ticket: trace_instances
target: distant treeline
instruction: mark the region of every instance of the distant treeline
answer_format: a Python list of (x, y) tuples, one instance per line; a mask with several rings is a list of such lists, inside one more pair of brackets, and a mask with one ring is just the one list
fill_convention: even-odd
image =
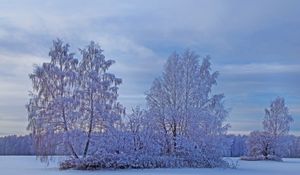
[[(33, 141), (31, 135), (19, 136), (14, 135), (10, 136), (0, 137), (0, 155), (35, 155), (35, 151)], [(244, 135), (227, 135), (226, 138), (230, 146), (224, 153), (224, 156), (229, 157), (238, 157), (243, 156), (247, 154), (247, 148), (246, 143), (248, 136)], [(300, 158), (300, 137), (298, 136), (290, 135), (286, 137), (289, 141), (290, 145), (288, 150), (288, 154), (284, 157), (296, 158)], [(59, 155), (63, 155), (65, 151), (61, 150), (61, 151), (57, 150), (55, 151), (57, 152), (52, 154)]]
[(35, 153), (31, 135), (20, 136), (12, 135), (10, 136), (0, 137), (0, 155), (34, 155)]

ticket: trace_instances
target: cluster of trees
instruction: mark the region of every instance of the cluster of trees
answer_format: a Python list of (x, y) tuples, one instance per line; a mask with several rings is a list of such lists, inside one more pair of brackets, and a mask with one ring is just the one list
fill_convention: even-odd
[[(80, 61), (74, 58), (74, 53), (69, 53), (69, 45), (64, 43), (60, 40), (55, 40), (49, 54), (51, 59), (50, 62), (44, 63), (40, 66), (35, 66), (34, 72), (30, 76), (33, 86), (33, 90), (30, 94), (30, 99), (27, 106), (29, 123), (28, 127), (32, 132), (35, 144), (37, 155), (43, 156), (47, 156), (56, 151), (56, 149), (63, 146), (75, 158), (79, 158), (79, 154), (85, 156), (93, 151), (90, 148), (92, 144), (91, 141), (92, 135), (96, 132), (102, 132), (116, 128), (120, 125), (121, 115), (124, 111), (123, 107), (117, 102), (118, 91), (118, 87), (121, 82), (121, 79), (108, 72), (109, 67), (115, 62), (112, 60), (106, 60), (99, 45), (92, 41), (85, 49), (79, 49), (82, 57)], [(61, 137), (56, 137), (56, 135), (61, 135)]]
[(300, 138), (287, 136), (292, 119), (289, 114), (283, 98), (276, 98), (271, 104), (270, 109), (266, 109), (266, 113), (263, 123), (264, 131), (254, 131), (248, 136), (226, 136), (226, 132), (229, 126), (225, 121), (228, 113), (224, 106), (224, 94), (212, 94), (212, 89), (217, 83), (218, 72), (211, 71), (210, 57), (204, 57), (200, 62), (200, 57), (192, 51), (187, 50), (181, 54), (175, 53), (171, 54), (164, 66), (163, 73), (153, 81), (152, 85), (146, 95), (146, 110), (135, 106), (129, 114), (125, 114), (125, 109), (118, 101), (118, 90), (122, 80), (108, 70), (115, 61), (106, 58), (98, 44), (92, 41), (86, 48), (79, 49), (81, 58), (77, 59), (69, 50), (69, 45), (64, 43), (60, 40), (55, 40), (49, 54), (51, 61), (35, 66), (33, 73), (29, 75), (33, 86), (27, 106), (29, 123), (27, 128), (32, 131), (32, 136), (36, 154), (46, 161), (48, 156), (62, 152), (71, 156), (70, 160), (63, 161), (60, 168), (79, 168), (83, 169), (96, 168), (129, 168), (172, 167), (206, 167), (227, 166), (222, 156), (239, 156), (244, 155), (256, 159), (261, 156), (265, 159), (279, 158), (284, 155), (299, 152), (299, 148), (291, 145), (286, 140), (298, 145)]
[[(115, 61), (106, 59), (99, 45), (92, 41), (86, 48), (80, 49), (81, 59), (76, 59), (74, 54), (69, 52), (69, 45), (64, 43), (60, 40), (55, 40), (49, 54), (51, 61), (38, 66), (34, 70), (30, 77), (33, 86), (27, 106), (29, 123), (28, 128), (32, 133), (37, 155), (46, 158), (58, 149), (64, 148), (73, 158), (61, 164), (63, 168), (78, 168), (133, 167), (210, 167), (221, 166), (225, 164), (222, 158), (226, 142), (224, 136), (229, 125), (224, 123), (228, 114), (223, 104), (224, 94), (211, 94), (211, 89), (217, 82), (218, 72), (212, 72), (210, 60), (207, 56), (200, 62), (198, 55), (188, 50), (181, 54), (174, 53), (168, 58), (161, 76), (155, 79), (150, 89), (146, 94), (147, 108), (143, 110), (136, 106), (129, 115), (125, 114), (125, 110), (117, 100), (118, 96), (118, 88), (122, 81), (108, 70)], [(81, 165), (75, 164), (81, 161)]]

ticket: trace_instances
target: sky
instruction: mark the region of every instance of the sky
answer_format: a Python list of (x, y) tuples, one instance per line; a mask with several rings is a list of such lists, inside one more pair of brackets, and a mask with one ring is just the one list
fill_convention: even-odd
[(165, 61), (172, 52), (181, 52), (188, 48), (194, 51), (202, 57), (210, 54), (213, 71), (219, 71), (218, 85), (213, 89), (213, 93), (225, 93), (225, 107), (230, 111), (227, 121), (231, 126), (228, 133), (241, 134), (246, 134), (254, 130), (261, 130), (264, 111), (277, 96), (284, 97), (290, 112), (294, 119), (291, 129), (292, 134), (300, 135), (300, 5), (300, 1), (294, 0), (279, 1), (275, 0), (251, 0), (246, 1), (232, 0), (225, 1), (221, 0), (206, 1), (196, 0), (164, 0), (139, 1), (135, 0), (121, 1), (109, 0), (105, 1), (53, 0), (28, 0), (24, 1), (6, 0), (0, 0), (0, 136), (15, 134), (22, 135), (27, 133), (27, 114), (25, 106), (29, 99), (28, 92), (31, 88), (31, 83), (27, 75), (33, 71), (33, 65), (49, 61), (48, 53), (54, 39), (59, 38), (71, 45), (70, 50), (78, 55), (78, 49), (87, 46), (92, 39), (100, 44), (106, 57), (115, 60), (116, 64), (111, 67), (111, 71), (123, 79), (123, 83), (120, 87), (119, 100), (129, 110), (136, 105), (146, 107), (145, 94), (149, 89), (154, 78), (160, 76)]

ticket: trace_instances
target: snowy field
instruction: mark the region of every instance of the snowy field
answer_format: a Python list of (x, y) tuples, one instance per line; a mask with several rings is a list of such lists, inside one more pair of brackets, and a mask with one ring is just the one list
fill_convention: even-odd
[(155, 169), (133, 170), (135, 169), (127, 170), (105, 170), (89, 171), (67, 170), (60, 171), (57, 167), (58, 158), (48, 166), (45, 164), (41, 163), (33, 156), (0, 156), (0, 174), (7, 175), (41, 175), (39, 174), (48, 175), (55, 175), (59, 174), (66, 175), (77, 175), (81, 174), (92, 175), (96, 174), (107, 175), (236, 175), (295, 175), (299, 174), (300, 170), (300, 159), (284, 159), (284, 162), (258, 161), (239, 161), (239, 165), (237, 169), (224, 169), (220, 168), (212, 169), (194, 169), (190, 168), (178, 169)]

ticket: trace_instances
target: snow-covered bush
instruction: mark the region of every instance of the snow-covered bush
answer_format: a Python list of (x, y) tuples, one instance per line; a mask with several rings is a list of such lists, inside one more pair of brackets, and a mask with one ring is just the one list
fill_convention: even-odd
[(274, 151), (273, 141), (271, 137), (267, 132), (266, 132), (255, 131), (251, 132), (246, 142), (247, 143), (248, 155), (255, 158), (260, 159), (262, 159), (259, 157), (263, 156), (265, 160), (266, 159), (268, 158), (268, 155), (272, 154)]
[(84, 158), (74, 159), (69, 159), (64, 161), (60, 163), (60, 169), (79, 169), (84, 170), (107, 169), (125, 169), (130, 168), (134, 169), (157, 168), (191, 168), (189, 167), (198, 168), (204, 168), (210, 167), (208, 168), (221, 167), (229, 167), (229, 163), (223, 160), (222, 161), (216, 160), (207, 160), (202, 156), (200, 154), (191, 156), (192, 155), (182, 157), (172, 156), (155, 156), (139, 155), (117, 154), (101, 154), (99, 155), (95, 155)]
[(265, 157), (266, 156), (261, 155), (259, 156), (254, 156), (256, 157), (252, 156), (241, 156), (240, 160), (241, 158), (241, 160), (252, 161), (266, 160), (277, 161), (282, 161), (282, 158), (278, 156), (273, 155), (269, 155)]

